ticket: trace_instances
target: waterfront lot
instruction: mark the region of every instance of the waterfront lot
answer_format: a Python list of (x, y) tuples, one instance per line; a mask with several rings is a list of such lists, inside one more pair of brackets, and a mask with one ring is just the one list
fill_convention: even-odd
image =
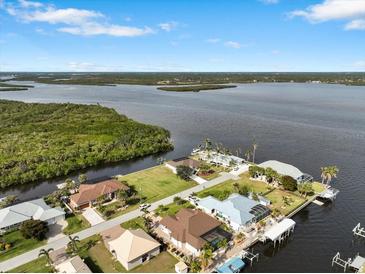
[(46, 242), (46, 240), (42, 241), (39, 241), (35, 239), (26, 239), (24, 238), (19, 230), (14, 231), (9, 233), (6, 233), (3, 237), (4, 242), (9, 243), (12, 245), (11, 249), (7, 251), (4, 253), (0, 254), (0, 261), (4, 261), (28, 251), (40, 246), (44, 245)]
[(267, 198), (272, 202), (272, 208), (275, 209), (279, 210), (283, 215), (287, 215), (293, 211), (301, 205), (306, 202), (306, 199), (302, 197), (296, 195), (279, 189), (276, 189), (264, 196)]
[(164, 166), (159, 166), (152, 168), (129, 174), (121, 177), (121, 181), (126, 181), (129, 186), (133, 186), (138, 193), (143, 197), (145, 197), (145, 202), (150, 203), (157, 201), (164, 198), (192, 187), (196, 185), (196, 183), (192, 181), (186, 181), (181, 179), (175, 174), (171, 170)]

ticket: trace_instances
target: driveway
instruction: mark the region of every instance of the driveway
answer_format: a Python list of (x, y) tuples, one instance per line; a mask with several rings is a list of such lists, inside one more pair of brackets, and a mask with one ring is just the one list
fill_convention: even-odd
[(237, 167), (239, 168), (236, 170), (229, 171), (231, 172), (229, 173), (235, 176), (238, 176), (243, 173), (247, 172), (249, 168), (249, 165), (245, 164), (243, 164)]
[(82, 214), (85, 218), (90, 224), (92, 226), (96, 225), (97, 224), (104, 222), (104, 220), (94, 209), (89, 207), (84, 210), (83, 210)]
[(208, 181), (196, 175), (192, 175), (190, 178), (199, 184), (202, 184), (207, 182)]

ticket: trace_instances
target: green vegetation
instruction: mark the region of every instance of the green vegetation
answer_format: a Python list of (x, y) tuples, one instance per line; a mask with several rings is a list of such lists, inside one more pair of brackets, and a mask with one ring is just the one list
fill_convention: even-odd
[(191, 176), (193, 175), (194, 171), (191, 167), (183, 165), (181, 165), (176, 167), (176, 172), (178, 177), (186, 181), (189, 181)]
[(178, 263), (178, 260), (167, 252), (161, 252), (161, 253), (150, 261), (145, 264), (138, 266), (130, 271), (128, 272), (135, 273), (175, 273), (175, 264)]
[(233, 88), (238, 87), (235, 85), (194, 85), (190, 86), (174, 86), (162, 87), (158, 87), (159, 90), (167, 91), (182, 92), (196, 92), (210, 90), (224, 89), (229, 88)]
[(133, 173), (120, 177), (122, 181), (135, 188), (139, 195), (144, 198), (144, 202), (151, 203), (159, 200), (192, 187), (196, 185), (196, 183), (192, 181), (186, 181), (181, 179), (175, 174), (171, 170), (164, 166), (158, 166), (152, 168)]
[(90, 227), (90, 225), (86, 219), (80, 214), (72, 214), (68, 216), (67, 215), (66, 220), (68, 224), (67, 227), (62, 232), (69, 235), (80, 231), (89, 227)]
[(32, 239), (30, 238), (36, 239), (39, 241), (46, 239), (46, 235), (49, 230), (47, 222), (43, 221), (30, 219), (31, 220), (27, 220), (21, 224), (20, 229), (19, 229), (25, 239)]
[(1, 179), (0, 188), (4, 188), (16, 184), (24, 184), (34, 181), (65, 175), (76, 170), (105, 163), (132, 159), (172, 149), (169, 132), (159, 127), (139, 123), (119, 114), (115, 110), (97, 105), (53, 104), (32, 104), (10, 101), (0, 100), (0, 152), (0, 175)]
[(267, 198), (271, 201), (272, 204), (272, 208), (278, 210), (281, 214), (286, 215), (287, 215), (293, 211), (306, 202), (306, 199), (305, 199), (294, 194), (282, 190), (276, 189), (264, 196)]
[(138, 85), (201, 85), (239, 83), (248, 83), (265, 82), (269, 83), (276, 82), (299, 82), (301, 83), (315, 81), (326, 83), (352, 85), (365, 85), (365, 72), (359, 72), (344, 73), (326, 72), (322, 73), (312, 72), (296, 72), (292, 73), (284, 72), (279, 73), (275, 72), (255, 72), (246, 73), (242, 72), (232, 73), (191, 73), (187, 72), (155, 73), (137, 73), (79, 73), (75, 75), (72, 73), (17, 73), (16, 80), (25, 81), (33, 81), (41, 83), (56, 84), (70, 84), (93, 85), (137, 84)]
[(297, 190), (297, 182), (293, 177), (289, 176), (282, 176), (280, 179), (281, 183), (285, 190), (293, 191)]
[(2, 240), (7, 243), (11, 243), (11, 248), (0, 255), (0, 261), (4, 261), (11, 258), (19, 255), (26, 252), (43, 245), (47, 242), (45, 241), (39, 241), (35, 239), (31, 238), (29, 239), (25, 239), (22, 234), (19, 230), (18, 230), (11, 232), (7, 233), (2, 236)]
[(194, 206), (187, 201), (183, 200), (180, 202), (179, 203), (175, 202), (171, 204), (163, 206), (163, 205), (158, 207), (156, 210), (156, 214), (162, 217), (175, 215), (177, 213), (183, 208), (194, 208)]
[(10, 84), (2, 82), (1, 82), (0, 83), (0, 92), (3, 91), (14, 91), (29, 90), (27, 89), (32, 88), (35, 86), (27, 85)]
[(53, 271), (53, 267), (48, 265), (47, 264), (47, 260), (45, 257), (41, 257), (37, 259), (27, 263), (8, 271), (10, 273), (52, 273)]
[(146, 223), (146, 219), (142, 217), (138, 217), (134, 219), (133, 219), (121, 224), (122, 228), (129, 229), (141, 229), (147, 232), (148, 232), (148, 224)]

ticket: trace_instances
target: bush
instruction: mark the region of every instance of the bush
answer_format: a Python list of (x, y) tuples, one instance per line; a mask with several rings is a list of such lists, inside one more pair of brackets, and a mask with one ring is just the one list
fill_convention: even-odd
[(282, 176), (281, 178), (281, 182), (285, 190), (293, 191), (297, 190), (297, 182), (293, 177), (289, 176)]
[(193, 174), (194, 170), (191, 168), (190, 167), (181, 165), (182, 166), (177, 166), (176, 171), (178, 176), (182, 179), (188, 181)]
[(32, 238), (36, 239), (40, 241), (45, 239), (46, 238), (46, 234), (49, 230), (49, 229), (46, 222), (38, 220), (28, 220), (24, 222), (23, 222), (20, 227), (20, 231), (24, 238), (28, 239)]
[(239, 190), (239, 194), (247, 197), (249, 193), (249, 189), (247, 185), (242, 185), (244, 186), (240, 186)]

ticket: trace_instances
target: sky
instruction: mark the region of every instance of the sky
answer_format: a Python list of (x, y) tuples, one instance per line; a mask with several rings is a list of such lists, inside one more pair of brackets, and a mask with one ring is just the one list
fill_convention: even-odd
[(132, 71), (161, 72), (166, 71), (197, 72), (226, 71), (230, 72), (303, 71), (365, 71), (365, 0), (117, 0), (30, 1), (26, 0), (0, 0), (0, 71), (110, 71), (115, 72)]

